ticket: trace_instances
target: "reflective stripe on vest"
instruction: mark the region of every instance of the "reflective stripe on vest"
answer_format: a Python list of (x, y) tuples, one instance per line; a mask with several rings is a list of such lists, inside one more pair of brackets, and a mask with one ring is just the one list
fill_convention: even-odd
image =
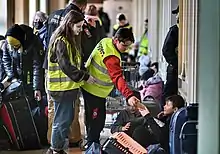
[(51, 82), (66, 82), (73, 81), (68, 77), (62, 77), (60, 78), (49, 78), (48, 81)]
[(99, 42), (93, 51), (86, 63), (86, 67), (90, 75), (92, 75), (96, 80), (97, 81), (93, 84), (90, 84), (86, 82), (84, 84), (82, 87), (83, 89), (92, 94), (99, 97), (106, 98), (112, 90), (114, 86), (110, 77), (108, 73), (108, 71), (103, 61), (106, 57), (111, 56), (113, 55), (117, 57), (121, 60), (120, 54), (115, 48), (112, 42), (112, 39), (110, 38), (104, 38)]
[[(113, 29), (118, 30), (119, 26), (120, 28), (119, 24), (117, 24), (113, 26)], [(122, 25), (122, 28), (128, 28), (129, 29), (133, 27), (130, 25), (128, 25), (124, 27)]]
[(108, 73), (107, 69), (104, 68), (97, 64), (94, 60), (93, 58), (91, 61), (91, 63), (92, 65), (101, 72), (105, 74), (109, 74)]
[[(51, 54), (51, 50), (56, 46), (53, 46), (49, 48), (48, 55), (48, 78), (47, 87), (49, 91), (66, 91), (75, 89), (79, 88), (82, 84), (81, 82), (77, 83), (70, 79), (60, 68), (58, 63), (52, 63), (50, 60)], [(61, 40), (65, 43), (66, 46), (69, 59), (71, 65), (76, 67), (76, 65), (79, 70), (80, 68), (81, 58), (79, 57), (80, 55), (79, 51), (71, 46), (71, 44), (67, 41), (65, 37), (58, 37), (53, 44), (56, 44), (56, 41)], [(73, 52), (75, 52), (77, 57), (76, 56), (76, 61), (78, 64), (77, 66), (73, 60)]]
[[(93, 58), (91, 61), (91, 64), (97, 69), (104, 74), (108, 75), (108, 73), (107, 69), (104, 68), (97, 64), (94, 60)], [(94, 77), (96, 79), (96, 83), (100, 84), (98, 85), (107, 86), (113, 86), (113, 83), (105, 82), (98, 79)]]

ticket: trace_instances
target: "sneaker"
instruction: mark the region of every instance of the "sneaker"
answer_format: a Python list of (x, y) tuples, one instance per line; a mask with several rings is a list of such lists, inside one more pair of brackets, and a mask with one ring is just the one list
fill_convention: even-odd
[(83, 145), (82, 144), (80, 148), (82, 151), (86, 151), (89, 147), (90, 146), (88, 142)]
[(53, 151), (53, 154), (68, 154), (64, 151), (62, 150), (60, 151)]
[(47, 154), (53, 154), (53, 150), (50, 148), (49, 148), (46, 153)]
[(67, 154), (65, 151), (61, 150), (62, 151), (57, 151), (53, 150), (50, 148), (49, 148), (46, 153), (47, 154)]

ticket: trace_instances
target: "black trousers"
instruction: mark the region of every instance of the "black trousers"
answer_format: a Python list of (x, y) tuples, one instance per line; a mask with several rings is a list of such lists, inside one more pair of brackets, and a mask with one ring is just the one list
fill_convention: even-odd
[(104, 98), (98, 97), (93, 95), (82, 89), (83, 99), (84, 97), (85, 115), (85, 122), (87, 133), (87, 138), (88, 146), (89, 146), (94, 142), (99, 143), (100, 135), (100, 134), (103, 129), (105, 124), (106, 114), (106, 99)]
[(178, 69), (173, 67), (172, 65), (168, 65), (167, 69), (166, 84), (165, 84), (162, 96), (162, 104), (161, 102), (162, 108), (165, 104), (165, 99), (170, 96), (178, 94)]

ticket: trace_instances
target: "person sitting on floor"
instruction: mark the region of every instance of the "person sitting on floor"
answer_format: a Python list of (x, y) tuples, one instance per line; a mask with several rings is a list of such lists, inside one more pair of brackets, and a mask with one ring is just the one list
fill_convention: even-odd
[[(173, 114), (181, 108), (185, 106), (185, 101), (182, 96), (178, 95), (173, 95), (171, 96), (166, 98), (166, 103), (164, 106), (164, 111), (160, 112), (157, 116), (156, 118), (153, 117), (151, 115), (150, 111), (146, 108), (147, 110), (145, 115), (142, 114), (148, 122), (149, 127), (152, 128), (153, 135), (154, 134), (159, 134), (157, 135), (159, 142), (159, 143), (164, 150), (168, 153), (169, 153), (169, 143), (170, 121)], [(161, 122), (165, 124), (163, 125), (158, 126), (158, 121), (159, 119), (159, 123)], [(157, 130), (160, 129), (160, 131)], [(155, 122), (157, 121), (157, 123)]]
[(139, 91), (141, 95), (141, 100), (153, 100), (159, 103), (161, 99), (163, 87), (163, 83), (162, 79), (158, 73), (158, 62), (154, 62), (156, 63), (152, 63), (149, 70), (147, 71), (153, 71), (153, 73), (148, 73), (152, 75), (151, 78), (149, 74), (149, 77), (147, 81), (143, 80), (142, 81), (141, 86), (141, 90)]
[(168, 97), (166, 100), (166, 104), (164, 107), (164, 111), (160, 113), (159, 113), (157, 117), (152, 117), (150, 111), (145, 106), (145, 110), (122, 110), (116, 119), (115, 123), (113, 124), (111, 129), (111, 133), (119, 132), (122, 131), (126, 133), (141, 145), (146, 148), (151, 145), (158, 144), (163, 149), (167, 152), (169, 152), (169, 128), (171, 116), (179, 109), (185, 106), (185, 102), (181, 95), (175, 95)]

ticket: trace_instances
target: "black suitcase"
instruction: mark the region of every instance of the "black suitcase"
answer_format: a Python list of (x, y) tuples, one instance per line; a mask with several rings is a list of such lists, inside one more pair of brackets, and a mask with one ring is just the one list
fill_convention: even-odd
[(187, 123), (186, 121), (182, 127), (180, 134), (180, 146), (181, 154), (197, 154), (197, 144), (198, 140), (197, 142), (198, 132), (198, 121), (187, 121)]
[(5, 125), (3, 125), (1, 118), (0, 120), (0, 151), (3, 150), (10, 150), (12, 147), (12, 142), (11, 137), (7, 129), (6, 129)]
[(16, 99), (10, 100), (6, 103), (3, 104), (1, 113), (0, 115), (3, 116), (3, 119), (8, 119), (8, 120), (4, 122), (12, 137), (14, 136), (13, 141), (13, 143), (17, 150), (26, 150), (37, 149), (41, 148), (41, 145), (39, 137), (33, 117), (31, 111), (29, 101), (27, 96), (23, 95), (24, 96), (17, 97)]

